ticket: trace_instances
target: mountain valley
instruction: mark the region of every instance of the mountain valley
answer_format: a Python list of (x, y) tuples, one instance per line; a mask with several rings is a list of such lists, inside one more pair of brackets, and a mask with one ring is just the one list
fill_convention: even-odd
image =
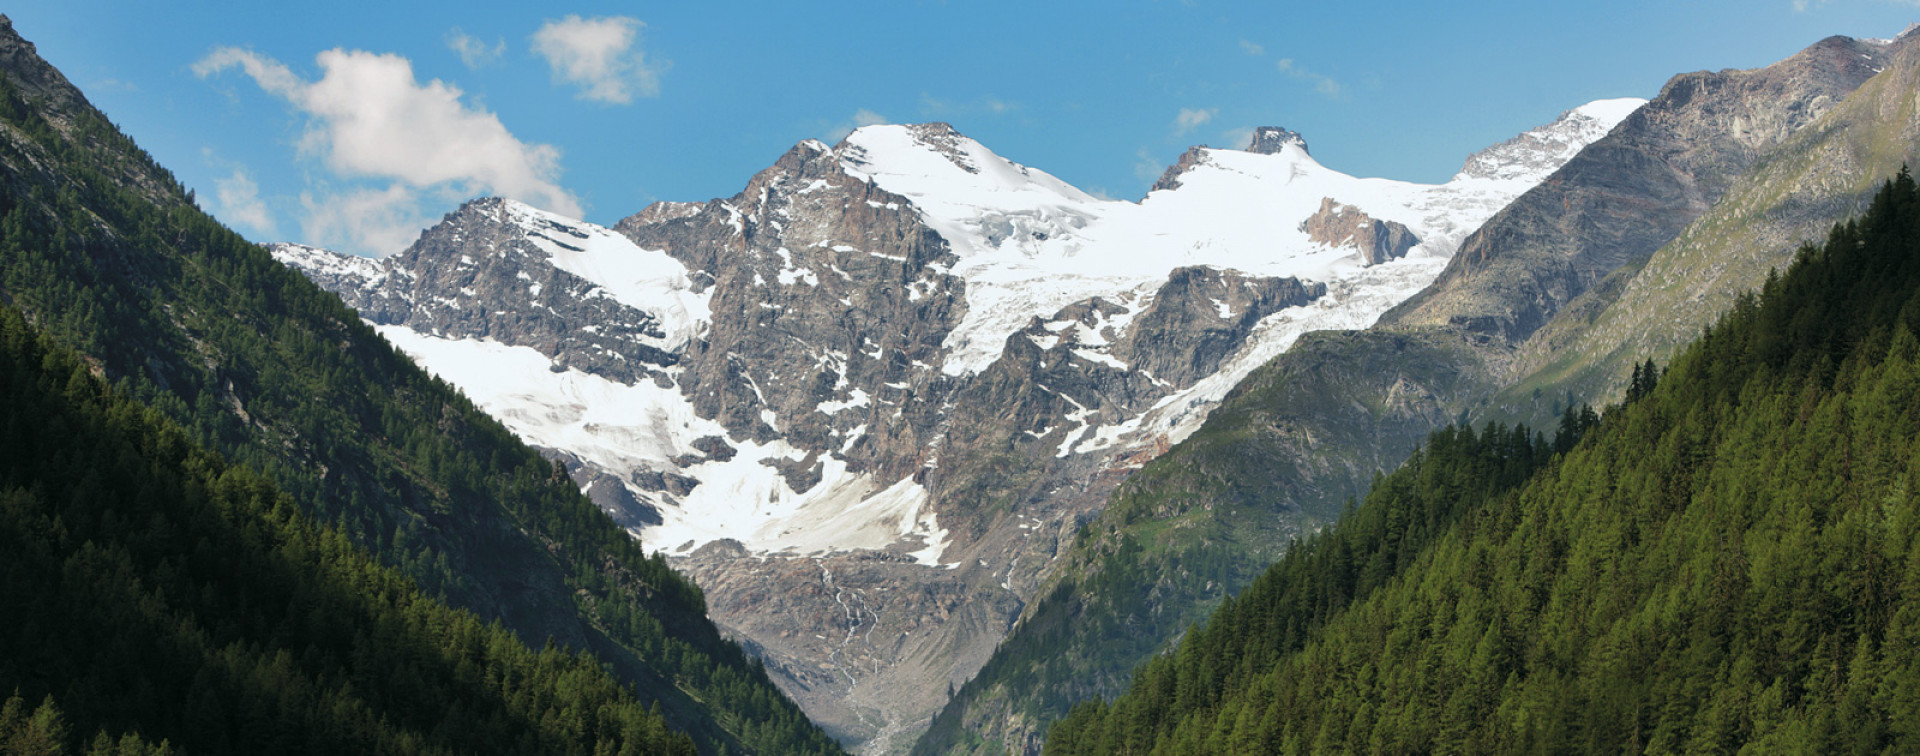
[[(1471, 155), (1444, 184), (1357, 177), (1320, 163), (1300, 132), (1260, 126), (1235, 148), (1189, 147), (1138, 200), (1113, 199), (1009, 159), (945, 122), (865, 124), (794, 144), (724, 198), (653, 202), (606, 226), (504, 196), (470, 196), (396, 255), (371, 259), (303, 243), (256, 243), (228, 230), (0, 17), (0, 377), (21, 413), (0, 426), (0, 539), (12, 544), (0, 598), (35, 609), (0, 654), (0, 749), (150, 753), (279, 750), (949, 754), (1541, 748), (1572, 743), (1688, 750), (1840, 742), (1848, 715), (1906, 711), (1896, 566), (1908, 560), (1912, 329), (1911, 164), (1920, 162), (1920, 32), (1881, 40), (1829, 37), (1769, 66), (1676, 74), (1652, 98), (1597, 99)], [(1679, 668), (1721, 652), (1637, 603), (1635, 628), (1584, 626), (1556, 612), (1592, 597), (1575, 573), (1608, 563), (1574, 522), (1599, 522), (1625, 556), (1677, 576), (1666, 606), (1729, 638), (1720, 692), (1625, 684), (1624, 657)], [(1801, 580), (1808, 651), (1764, 632), (1768, 574)], [(1757, 547), (1769, 528), (1844, 545), (1833, 559)], [(1446, 690), (1447, 708), (1384, 684), (1321, 674), (1337, 665)], [(1761, 478), (1810, 515), (1794, 520), (1742, 497)], [(1713, 544), (1669, 524), (1700, 521), (1737, 536), (1733, 546)], [(1898, 750), (1906, 728), (1855, 728), (1858, 741)], [(1607, 588), (1617, 605), (1644, 601), (1645, 575)], [(1404, 642), (1420, 611), (1440, 635)], [(1589, 486), (1604, 467), (1628, 499)], [(1655, 646), (1687, 637), (1686, 663)]]

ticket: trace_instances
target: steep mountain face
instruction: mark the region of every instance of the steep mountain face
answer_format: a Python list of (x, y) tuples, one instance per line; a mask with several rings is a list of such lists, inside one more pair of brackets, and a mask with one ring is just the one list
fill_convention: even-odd
[[(832, 753), (838, 751), (705, 616), (701, 591), (606, 520), (554, 467), (454, 390), (407, 360), (332, 296), (196, 209), (191, 195), (101, 114), (0, 17), (0, 297), (120, 392), (163, 414), (211, 452), (265, 475), (305, 511), (405, 575), (426, 595), (499, 623), (532, 648), (551, 642), (597, 656), (639, 699), (636, 712), (657, 704), (668, 723), (707, 750)], [(329, 259), (336, 281), (360, 280), (373, 266)], [(216, 633), (238, 622), (219, 618)]]
[[(1508, 151), (1512, 165), (1433, 186), (1345, 176), (1313, 162), (1298, 134), (1265, 128), (1247, 151), (1195, 148), (1177, 169), (1177, 188), (1159, 188), (1137, 203), (1097, 199), (1040, 171), (1007, 161), (943, 124), (865, 127), (838, 144), (800, 143), (730, 199), (653, 205), (608, 230), (497, 199), (468, 203), (401, 255), (368, 267), (281, 244), (274, 254), (328, 284), (400, 347), (569, 468), (598, 504), (705, 585), (712, 615), (757, 652), (790, 693), (843, 739), (893, 751), (982, 663), (1072, 539), (1125, 475), (1191, 433), (1236, 383), (1312, 329), (1362, 327), (1432, 279), (1462, 236), (1558, 164), (1522, 147)], [(1553, 148), (1596, 136), (1593, 126), (1636, 103), (1601, 103), (1529, 133)]]
[(1516, 342), (1524, 339), (1569, 301), (1624, 264), (1646, 258), (1714, 204), (1733, 181), (1767, 151), (1834, 106), (1883, 67), (1884, 45), (1834, 36), (1770, 67), (1749, 71), (1696, 72), (1675, 77), (1650, 104), (1627, 118), (1615, 139), (1603, 140), (1568, 162), (1556, 178), (1507, 207), (1487, 228), (1471, 236), (1435, 284), (1396, 309), (1384, 322), (1406, 326), (1450, 325)]
[[(1130, 670), (1282, 553), (1290, 537), (1338, 515), (1341, 501), (1363, 493), (1375, 471), (1394, 469), (1426, 433), (1478, 408), (1518, 378), (1525, 339), (1621, 265), (1636, 265), (1677, 235), (1790, 136), (1806, 130), (1892, 61), (1888, 44), (1833, 38), (1766, 69), (1681, 75), (1648, 103), (1467, 237), (1435, 283), (1389, 312), (1368, 332), (1317, 334), (1247, 377), (1194, 436), (1128, 479), (1062, 560), (1059, 582), (1028, 609), (997, 655), (939, 716), (916, 750), (930, 753), (983, 747), (1028, 751), (1038, 748), (1038, 730), (1076, 700), (1113, 693)], [(1145, 590), (1113, 575), (1153, 576)], [(1498, 175), (1475, 158), (1462, 173)], [(1691, 331), (1707, 321), (1696, 320), (1674, 328)]]
[(1569, 305), (1519, 350), (1512, 374), (1524, 376), (1493, 399), (1485, 414), (1537, 423), (1570, 395), (1612, 400), (1626, 384), (1634, 362), (1661, 358), (1698, 333), (1698, 325), (1727, 310), (1739, 293), (1759, 288), (1772, 270), (1785, 268), (1800, 245), (1820, 242), (1837, 220), (1863, 211), (1882, 180), (1905, 166), (1920, 165), (1920, 44), (1911, 30), (1893, 40), (1867, 44), (1884, 48), (1876, 59), (1883, 71), (1764, 157), (1708, 212), (1642, 264), (1626, 266)]

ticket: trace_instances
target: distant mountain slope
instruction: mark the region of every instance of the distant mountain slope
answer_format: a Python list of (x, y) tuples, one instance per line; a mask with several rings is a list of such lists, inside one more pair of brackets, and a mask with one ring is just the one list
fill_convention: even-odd
[(1920, 50), (1919, 35), (1911, 31), (1892, 41), (1876, 60), (1886, 70), (1758, 161), (1747, 178), (1730, 188), (1722, 200), (1645, 263), (1627, 266), (1564, 310), (1521, 349), (1511, 374), (1524, 376), (1494, 399), (1482, 414), (1530, 419), (1548, 416), (1566, 395), (1611, 400), (1626, 386), (1632, 364), (1649, 357), (1662, 357), (1698, 334), (1698, 324), (1730, 307), (1739, 293), (1760, 287), (1771, 269), (1785, 268), (1801, 244), (1822, 240), (1835, 219), (1863, 211), (1883, 178), (1905, 165), (1920, 165)]
[(669, 721), (707, 747), (780, 753), (838, 751), (705, 616), (700, 590), (641, 549), (544, 460), (446, 384), (419, 370), (328, 294), (197, 210), (187, 192), (122, 134), (5, 22), (0, 22), (0, 295), (57, 340), (80, 351), (113, 385), (166, 414), (219, 454), (261, 471), (311, 512), (420, 584), (428, 594), (504, 623), (533, 647), (549, 640), (600, 655), (645, 701), (660, 703)]
[[(1920, 499), (1911, 485), (1920, 469), (1920, 190), (1903, 170), (1857, 219), (1834, 229), (1823, 248), (1808, 250), (1757, 296), (1745, 295), (1661, 376), (1641, 370), (1629, 398), (1515, 492), (1475, 497), (1466, 512), (1445, 512), (1453, 496), (1407, 509), (1404, 499), (1474, 463), (1447, 451), (1451, 434), (1436, 436), (1434, 452), (1385, 480), (1361, 513), (1308, 542), (1166, 655), (1149, 662), (1125, 697), (1079, 707), (1048, 736), (1047, 754), (1382, 751), (1411, 752), (1910, 752), (1920, 744)], [(1545, 449), (1520, 437), (1508, 447), (1539, 461)]]
[(1382, 319), (1384, 323), (1409, 326), (1451, 325), (1517, 342), (1529, 335), (1569, 301), (1624, 264), (1644, 259), (1711, 207), (1749, 166), (1878, 73), (1886, 62), (1885, 44), (1832, 36), (1783, 61), (1752, 71), (1696, 72), (1675, 77), (1649, 105), (1630, 115), (1614, 138), (1601, 141), (1566, 164), (1555, 178), (1516, 200), (1466, 242), (1435, 283)]
[(1299, 134), (1266, 128), (1246, 150), (1193, 148), (1140, 203), (1098, 199), (1031, 167), (1014, 164), (945, 124), (863, 127), (837, 145), (801, 142), (729, 199), (656, 205), (608, 229), (495, 198), (470, 201), (401, 254), (375, 264), (282, 244), (273, 253), (337, 292), (385, 335), (523, 437), (563, 460), (601, 508), (702, 581), (719, 622), (751, 643), (783, 685), (840, 737), (895, 750), (991, 650), (1073, 533), (1121, 477), (1193, 430), (1235, 383), (1311, 329), (1363, 326), (1432, 279), (1463, 235), (1638, 106), (1637, 100), (1595, 102), (1476, 156), (1454, 180), (1435, 186), (1347, 176), (1314, 161)]
[[(529, 650), (505, 628), (425, 597), (406, 578), (300, 514), (294, 501), (258, 474), (206, 452), (160, 414), (113, 392), (76, 355), (39, 335), (12, 307), (0, 307), (0, 386), (8, 410), (0, 429), (0, 587), (7, 616), (0, 628), (0, 689), (35, 703), (52, 700), (72, 738), (60, 744), (73, 752), (102, 732), (115, 744), (164, 743), (185, 753), (471, 753), (475, 752), (697, 754), (692, 739), (672, 733), (589, 654)], [(38, 753), (5, 731), (12, 723), (0, 721), (0, 751)]]
[[(1073, 702), (1116, 689), (1135, 666), (1282, 554), (1291, 539), (1337, 516), (1343, 501), (1363, 494), (1376, 472), (1394, 469), (1426, 434), (1473, 411), (1514, 379), (1517, 351), (1528, 336), (1618, 266), (1645, 259), (1699, 216), (1779, 141), (1833, 108), (1890, 60), (1888, 46), (1835, 38), (1762, 70), (1682, 74), (1651, 101), (1470, 235), (1433, 284), (1388, 313), (1369, 331), (1314, 333), (1243, 380), (1193, 436), (1131, 477), (1064, 556), (1059, 582), (1034, 603), (979, 678), (963, 687), (917, 748), (920, 753), (1038, 749), (1038, 731)], [(1146, 587), (1109, 575), (1154, 576)]]

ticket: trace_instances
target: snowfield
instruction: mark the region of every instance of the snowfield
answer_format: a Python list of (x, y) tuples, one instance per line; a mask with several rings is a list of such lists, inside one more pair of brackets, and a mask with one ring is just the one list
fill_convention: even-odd
[[(1055, 451), (1059, 456), (1133, 450), (1186, 438), (1234, 385), (1313, 329), (1361, 329), (1435, 279), (1463, 237), (1641, 105), (1641, 100), (1609, 100), (1582, 106), (1554, 122), (1476, 155), (1459, 175), (1439, 186), (1350, 176), (1322, 166), (1297, 142), (1270, 154), (1205, 148), (1173, 189), (1154, 191), (1137, 203), (1096, 198), (1042, 171), (1013, 163), (944, 126), (865, 126), (831, 149), (846, 173), (904, 197), (960, 258), (950, 272), (966, 280), (967, 315), (947, 339), (944, 363), (926, 366), (963, 380), (994, 363), (1010, 336), (1068, 305), (1098, 296), (1128, 309), (1093, 328), (1077, 322), (1050, 323), (1036, 342), (1073, 339), (1077, 358), (1119, 369), (1127, 367), (1105, 351), (1177, 267), (1203, 265), (1326, 284), (1328, 292), (1314, 302), (1268, 315), (1223, 369), (1122, 423), (1095, 426), (1086, 407), (1062, 417), (1067, 432)], [(771, 463), (804, 459), (807, 453), (784, 442), (731, 438), (719, 423), (699, 417), (679, 390), (644, 380), (632, 386), (558, 365), (536, 349), (488, 340), (442, 338), (400, 326), (378, 326), (379, 331), (418, 362), (466, 392), (477, 404), (532, 444), (566, 451), (625, 482), (631, 494), (657, 508), (665, 523), (635, 533), (649, 548), (681, 555), (718, 540), (732, 539), (759, 555), (811, 555), (863, 549), (894, 549), (925, 565), (940, 565), (950, 539), (929, 506), (929, 492), (911, 479), (883, 480), (851, 471), (838, 453), (821, 454), (821, 481), (806, 491), (793, 491)], [(507, 210), (554, 266), (597, 284), (596, 292), (656, 316), (665, 332), (661, 348), (680, 351), (707, 331), (711, 290), (695, 294), (683, 264), (602, 227), (509, 202)], [(1311, 242), (1302, 225), (1327, 198), (1409, 228), (1422, 241), (1403, 258), (1365, 267), (1353, 249)], [(275, 251), (283, 262), (328, 275), (376, 282), (392, 269), (289, 244)], [(635, 473), (668, 471), (700, 481), (683, 498), (638, 487)], [(682, 466), (696, 438), (725, 436), (738, 454)], [(868, 394), (856, 390), (849, 400), (822, 402), (816, 411), (831, 414), (867, 406)], [(822, 271), (794, 269), (779, 276), (778, 286), (816, 286)], [(868, 428), (861, 424), (839, 446), (843, 454)]]

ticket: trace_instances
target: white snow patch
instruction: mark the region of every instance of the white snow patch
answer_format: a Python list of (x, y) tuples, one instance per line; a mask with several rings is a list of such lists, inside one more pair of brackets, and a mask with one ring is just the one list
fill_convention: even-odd
[(849, 409), (868, 406), (870, 402), (870, 397), (864, 389), (855, 388), (850, 393), (850, 397), (846, 400), (831, 400), (820, 402), (816, 407), (817, 412), (830, 415)]
[[(845, 171), (908, 198), (960, 259), (952, 272), (966, 281), (967, 314), (944, 341), (951, 353), (941, 370), (955, 376), (978, 373), (999, 357), (1008, 336), (1074, 302), (1101, 295), (1112, 300), (1157, 287), (1177, 266), (1212, 265), (1255, 275), (1331, 281), (1351, 276), (1360, 265), (1352, 250), (1311, 243), (1299, 226), (1330, 197), (1379, 219), (1404, 223), (1420, 238), (1426, 255), (1447, 257), (1467, 234), (1547, 174), (1530, 165), (1524, 174), (1496, 179), (1463, 175), (1446, 184), (1428, 185), (1374, 178), (1356, 178), (1324, 167), (1295, 145), (1271, 155), (1209, 148), (1200, 164), (1182, 175), (1178, 189), (1152, 192), (1138, 203), (1097, 199), (1040, 170), (1009, 162), (969, 138), (939, 139), (936, 147), (916, 136), (924, 127), (876, 124), (852, 132), (838, 153)], [(1574, 149), (1551, 157), (1562, 162), (1644, 102), (1630, 99), (1593, 102), (1573, 112), (1580, 117), (1534, 131)]]
[[(822, 482), (806, 491), (794, 492), (766, 459), (804, 460), (806, 453), (779, 440), (764, 444), (730, 438), (737, 454), (726, 462), (710, 459), (679, 471), (702, 481), (685, 499), (660, 507), (665, 523), (642, 530), (639, 536), (649, 549), (695, 548), (721, 538), (737, 539), (754, 553), (820, 554), (857, 549), (884, 549), (901, 542), (925, 544), (911, 553), (921, 564), (938, 565), (949, 538), (926, 505), (928, 492), (909, 478), (888, 485), (847, 469), (846, 462), (830, 457), (821, 458)], [(619, 474), (649, 470), (677, 470), (670, 458), (687, 453), (696, 438), (727, 435), (720, 424), (699, 417), (681, 394), (646, 381), (630, 386), (572, 369), (554, 372), (552, 362), (535, 349), (476, 339), (455, 340), (425, 335), (403, 326), (376, 326), (376, 330), (426, 368), (460, 388), (482, 408), (532, 445), (569, 450), (593, 466)], [(850, 441), (865, 433), (865, 425), (853, 430)]]
[(712, 288), (696, 294), (685, 266), (662, 251), (645, 249), (610, 229), (540, 210), (509, 199), (503, 204), (510, 216), (527, 231), (534, 244), (549, 255), (553, 265), (603, 288), (614, 300), (654, 316), (667, 336), (662, 347), (676, 350), (700, 334), (711, 317), (709, 304)]

